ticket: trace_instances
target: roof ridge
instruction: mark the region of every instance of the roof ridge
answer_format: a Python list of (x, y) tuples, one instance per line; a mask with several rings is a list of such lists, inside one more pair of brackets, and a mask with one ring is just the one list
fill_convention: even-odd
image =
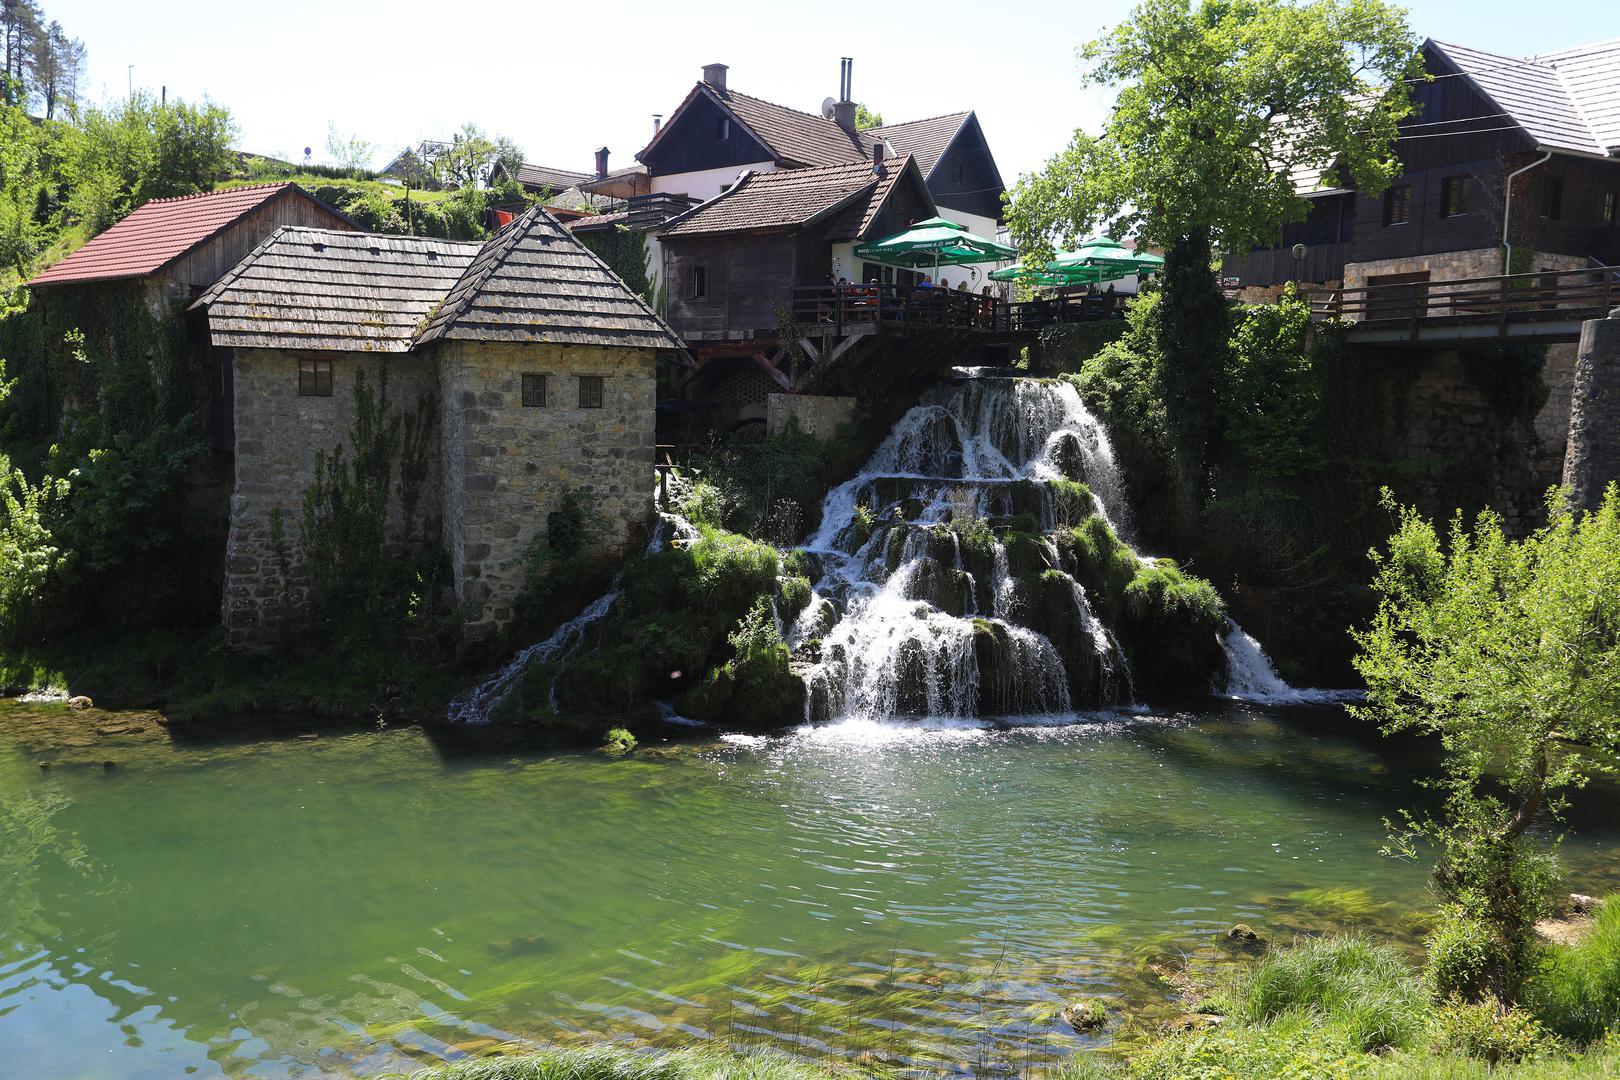
[(974, 109), (965, 109), (929, 117), (925, 117), (912, 120), (880, 125), (873, 128), (866, 129), (866, 133), (888, 130), (957, 117), (967, 117), (974, 113)]
[(1549, 58), (1560, 57), (1575, 53), (1592, 51), (1603, 47), (1620, 45), (1620, 36), (1580, 45), (1570, 46), (1565, 48), (1534, 54), (1527, 58), (1538, 62)]
[(183, 201), (199, 199), (216, 195), (233, 194), (240, 192), (295, 187), (299, 186), (293, 181), (282, 181), (223, 188), (216, 188), (208, 191), (196, 192), (185, 195), (155, 198), (149, 200), (136, 210), (155, 204), (169, 204)]
[(383, 239), (391, 241), (397, 241), (475, 246), (481, 249), (487, 241), (465, 240), (408, 234), (398, 234), (330, 229), (317, 226), (293, 225), (278, 226), (278, 231), (291, 231), (317, 233), (357, 239)]
[[(441, 337), (466, 311), (472, 299), (494, 273), (526, 230), (531, 219), (538, 213), (546, 213), (541, 206), (536, 205), (500, 229), (482, 245), (472, 261), (447, 291), (439, 309), (431, 314), (413, 339), (412, 347), (430, 331), (437, 331), (434, 337)], [(454, 303), (449, 303), (449, 297), (456, 296)]]

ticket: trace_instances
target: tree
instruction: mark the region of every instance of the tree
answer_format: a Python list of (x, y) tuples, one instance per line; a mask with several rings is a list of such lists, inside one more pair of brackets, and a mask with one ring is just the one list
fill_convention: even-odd
[(375, 145), (362, 139), (357, 135), (352, 135), (346, 139), (340, 135), (334, 122), (329, 121), (326, 145), (328, 154), (334, 164), (341, 168), (354, 171), (367, 169), (375, 152)]
[(1110, 118), (1100, 136), (1077, 130), (1066, 150), (1017, 185), (1009, 200), (1008, 223), (1021, 248), (1039, 256), (1098, 228), (1118, 237), (1131, 233), (1166, 250), (1163, 360), (1185, 464), (1202, 490), (1209, 447), (1219, 424), (1214, 404), (1229, 331), (1211, 265), (1216, 247), (1239, 249), (1274, 240), (1283, 223), (1304, 218), (1310, 204), (1295, 191), (1291, 173), (1300, 168), (1334, 166), (1363, 192), (1379, 192), (1400, 169), (1393, 150), (1397, 122), (1413, 110), (1405, 81), (1421, 73), (1415, 43), (1399, 10), (1382, 0), (1200, 0), (1144, 0), (1125, 23), (1080, 50), (1087, 83), (1120, 88)]
[(855, 125), (857, 130), (863, 131), (883, 126), (883, 118), (881, 114), (868, 108), (864, 103), (858, 103), (856, 108)]
[(1496, 513), (1486, 511), (1469, 531), (1458, 514), (1444, 544), (1433, 525), (1411, 509), (1399, 510), (1398, 528), (1384, 552), (1374, 552), (1379, 609), (1369, 626), (1353, 635), (1360, 650), (1355, 663), (1368, 688), (1367, 705), (1354, 711), (1389, 733), (1409, 731), (1438, 736), (1444, 753), (1436, 784), (1445, 797), (1439, 818), (1408, 817), (1397, 850), (1414, 854), (1413, 838), (1426, 836), (1440, 847), (1434, 877), (1445, 902), (1441, 926), (1430, 939), (1431, 978), (1437, 991), (1511, 1002), (1519, 993), (1534, 960), (1533, 923), (1545, 912), (1554, 878), (1550, 855), (1526, 830), (1540, 815), (1558, 819), (1573, 792), (1595, 775), (1615, 773), (1620, 741), (1620, 487), (1611, 484), (1598, 511), (1571, 514), (1556, 491), (1549, 496), (1550, 524), (1520, 541), (1509, 540)]
[(36, 0), (0, 0), (0, 41), (4, 48), (4, 74), (26, 87), (31, 87), (37, 40), (41, 33), (41, 18)]
[(58, 106), (64, 104), (71, 108), (77, 106), (85, 56), (84, 45), (77, 40), (68, 38), (60, 23), (53, 21), (48, 28), (37, 36), (34, 62), (35, 96), (42, 102), (45, 118), (55, 118)]
[(487, 177), (487, 172), (497, 153), (496, 143), (474, 124), (469, 122), (453, 136), (452, 143), (435, 161), (435, 171), (442, 181), (464, 189), (476, 189)]

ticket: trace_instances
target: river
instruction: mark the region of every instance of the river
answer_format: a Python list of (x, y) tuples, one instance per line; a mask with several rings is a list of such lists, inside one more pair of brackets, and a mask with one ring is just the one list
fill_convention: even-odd
[[(1075, 996), (1152, 997), (1141, 963), (1159, 951), (1203, 948), (1236, 920), (1279, 938), (1301, 929), (1359, 924), (1414, 941), (1428, 902), (1422, 867), (1379, 856), (1383, 817), (1418, 800), (1412, 777), (1427, 758), (1418, 744), (1370, 738), (1331, 709), (1292, 712), (1235, 704), (1197, 714), (1108, 713), (1015, 730), (852, 721), (771, 738), (719, 738), (643, 748), (619, 760), (592, 753), (494, 757), (448, 753), (414, 729), (237, 744), (176, 747), (149, 718), (74, 718), (64, 707), (0, 703), (0, 1072), (27, 1078), (360, 1077), (486, 1050), (498, 1043), (613, 1039), (652, 1044), (767, 1045), (815, 1056), (906, 1063), (969, 1074), (1060, 1058), (1092, 1044), (1056, 1015)], [(1601, 889), (1620, 822), (1610, 799), (1565, 849), (1585, 892)], [(74, 737), (75, 723), (114, 734)]]

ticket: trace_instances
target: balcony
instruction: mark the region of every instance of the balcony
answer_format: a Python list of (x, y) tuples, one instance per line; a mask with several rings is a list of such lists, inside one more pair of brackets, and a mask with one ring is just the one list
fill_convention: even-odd
[(643, 230), (655, 229), (674, 217), (699, 204), (700, 200), (683, 195), (668, 193), (653, 193), (653, 194), (633, 196), (626, 200), (625, 208), (628, 215), (625, 223), (632, 229)]

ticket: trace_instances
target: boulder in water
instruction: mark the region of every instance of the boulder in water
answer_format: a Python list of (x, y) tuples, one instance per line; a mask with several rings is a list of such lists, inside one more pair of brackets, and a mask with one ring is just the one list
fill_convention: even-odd
[(89, 709), (93, 707), (93, 701), (89, 696), (79, 695), (68, 699), (66, 703), (67, 707), (71, 709), (80, 711)]
[(1084, 998), (1071, 1003), (1063, 1008), (1060, 1014), (1063, 1020), (1077, 1032), (1093, 1032), (1105, 1027), (1108, 1020), (1108, 1012), (1106, 1006), (1100, 1000), (1093, 998)]
[(1236, 947), (1246, 949), (1263, 949), (1267, 943), (1264, 938), (1246, 924), (1239, 923), (1228, 929), (1223, 936), (1224, 940), (1229, 944)]

